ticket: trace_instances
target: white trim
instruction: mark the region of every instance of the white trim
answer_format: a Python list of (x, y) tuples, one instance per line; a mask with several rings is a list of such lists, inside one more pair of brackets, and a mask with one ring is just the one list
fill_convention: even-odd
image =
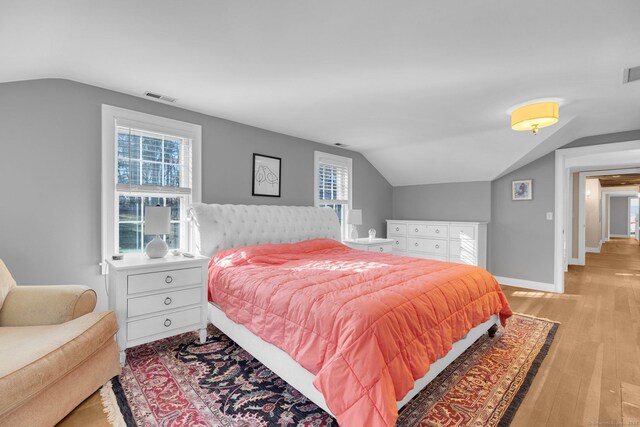
[[(348, 170), (348, 208), (349, 210), (353, 209), (353, 159), (349, 157), (337, 155), (319, 151), (314, 151), (314, 206), (319, 207), (322, 202), (327, 202), (319, 200), (319, 194), (318, 190), (319, 184), (318, 168), (321, 159), (328, 160), (331, 164), (346, 166)], [(346, 212), (344, 212), (341, 221), (341, 235), (343, 240), (345, 240), (349, 234), (349, 228), (346, 222)]]
[[(578, 239), (578, 251), (577, 258), (579, 261), (578, 265), (585, 265), (586, 225), (586, 211), (585, 207), (586, 191), (586, 179), (595, 176), (623, 174), (636, 173), (640, 173), (640, 168), (629, 168), (626, 169), (591, 170), (587, 172), (579, 172), (579, 195), (578, 230), (579, 234)], [(602, 208), (600, 213), (601, 231), (601, 240), (605, 235), (605, 220), (604, 222), (605, 212)], [(608, 191), (601, 189), (600, 193), (598, 197), (601, 197), (601, 204), (604, 199), (603, 194), (624, 194), (628, 192), (618, 192)], [(571, 231), (573, 227), (567, 227), (567, 242), (573, 243)], [(573, 181), (569, 187), (569, 197), (572, 202)], [(630, 196), (638, 193), (630, 192)], [(568, 216), (570, 222), (573, 216)], [(576, 253), (571, 255), (575, 257)]]
[(621, 238), (629, 238), (632, 236), (629, 234), (624, 235), (622, 234), (610, 234), (610, 237)]
[[(571, 172), (578, 172), (582, 169), (607, 168), (612, 169), (630, 166), (634, 167), (640, 164), (640, 140), (631, 141), (555, 150), (555, 213), (556, 220), (554, 224), (554, 285), (555, 291), (560, 293), (564, 292), (564, 273), (568, 258), (566, 254), (566, 246), (567, 242), (565, 231), (571, 220), (566, 217), (568, 210), (566, 205), (569, 201), (565, 195), (569, 194), (566, 190), (570, 181)], [(624, 158), (614, 156), (624, 152)]]
[(494, 276), (497, 281), (502, 285), (512, 286), (535, 290), (549, 292), (557, 292), (554, 283), (547, 283), (522, 279), (504, 277), (498, 276)]
[[(583, 172), (578, 173), (579, 179), (579, 185), (578, 204), (579, 208), (578, 215), (578, 253), (579, 265), (585, 265), (585, 255), (586, 233), (586, 177)], [(572, 247), (573, 242), (568, 240)], [(573, 187), (573, 181), (570, 186)], [(566, 228), (572, 228), (571, 226)]]
[(569, 264), (572, 265), (580, 265), (579, 263), (579, 259), (577, 258), (570, 258), (569, 260)]
[[(602, 206), (602, 238), (603, 242), (607, 240), (611, 237), (631, 237), (630, 234), (625, 236), (621, 235), (612, 235), (610, 232), (610, 220), (611, 216), (610, 207), (611, 197), (638, 197), (639, 193), (634, 191), (602, 191), (602, 198), (601, 202)], [(627, 224), (630, 219), (630, 214), (629, 210), (630, 200), (627, 200)], [(604, 221), (604, 214), (606, 208), (607, 222)], [(640, 168), (636, 170), (640, 173)]]
[[(115, 177), (116, 164), (115, 159), (115, 132), (116, 124), (121, 125), (125, 123), (132, 126), (170, 135), (191, 139), (191, 159), (192, 163), (191, 202), (200, 202), (202, 197), (202, 147), (202, 127), (199, 125), (148, 114), (103, 104), (101, 113), (102, 123), (102, 154), (101, 163), (102, 167), (101, 202), (101, 259), (100, 264), (102, 274), (106, 274), (107, 264), (103, 261), (115, 253), (113, 238), (115, 231), (116, 205), (114, 198), (116, 188)], [(193, 253), (193, 240), (192, 237), (189, 241), (189, 250)]]
[(600, 253), (601, 249), (601, 247), (599, 246), (597, 247), (586, 247), (585, 250), (586, 252), (591, 253)]

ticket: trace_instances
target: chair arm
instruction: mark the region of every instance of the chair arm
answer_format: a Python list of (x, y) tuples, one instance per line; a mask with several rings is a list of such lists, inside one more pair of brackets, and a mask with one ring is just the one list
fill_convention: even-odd
[(97, 298), (94, 290), (88, 287), (79, 285), (51, 285), (49, 286), (18, 286), (12, 289), (7, 296), (0, 311), (0, 326), (29, 326), (59, 324), (69, 321), (91, 312), (95, 307)]

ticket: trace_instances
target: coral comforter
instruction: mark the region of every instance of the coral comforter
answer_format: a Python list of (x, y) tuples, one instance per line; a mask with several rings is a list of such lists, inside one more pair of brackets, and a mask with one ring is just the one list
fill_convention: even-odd
[(283, 349), (305, 368), (316, 376), (314, 382), (341, 426), (394, 426), (397, 418), (397, 404), (414, 385), (414, 380), (424, 376), (432, 363), (446, 354), (455, 342), (465, 336), (468, 331), (498, 313), (503, 324), (511, 314), (507, 301), (497, 282), (487, 271), (478, 267), (355, 250), (333, 240), (317, 239), (298, 243), (249, 246), (219, 252), (209, 263), (209, 299), (219, 305), (230, 319), (245, 326), (255, 334)]

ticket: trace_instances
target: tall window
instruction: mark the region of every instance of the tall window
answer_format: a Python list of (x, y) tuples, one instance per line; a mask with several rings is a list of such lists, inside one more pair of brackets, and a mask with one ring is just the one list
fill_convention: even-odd
[(142, 252), (147, 244), (154, 236), (145, 235), (144, 206), (171, 206), (171, 232), (164, 237), (170, 249), (193, 250), (190, 226), (187, 220), (187, 209), (192, 202), (200, 201), (200, 146), (201, 130), (200, 126), (104, 105), (103, 113), (103, 256), (108, 257), (116, 253)]
[(346, 222), (347, 211), (352, 207), (352, 159), (347, 157), (339, 156), (317, 151), (316, 150), (314, 159), (315, 171), (315, 206), (320, 207), (328, 207), (332, 209), (336, 212), (341, 228), (342, 238), (345, 239), (348, 235), (348, 228)]

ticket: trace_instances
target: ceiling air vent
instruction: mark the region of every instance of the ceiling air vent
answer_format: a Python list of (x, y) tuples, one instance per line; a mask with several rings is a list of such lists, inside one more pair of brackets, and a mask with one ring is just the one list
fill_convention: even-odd
[(158, 100), (164, 101), (165, 102), (174, 103), (178, 100), (175, 98), (171, 97), (151, 92), (145, 92), (144, 95), (151, 98)]
[(344, 148), (348, 147), (348, 145), (347, 144), (339, 143), (334, 143), (333, 145), (337, 147)]
[(635, 81), (640, 80), (640, 66), (636, 66), (638, 67), (629, 68), (624, 70), (623, 83), (629, 83)]

